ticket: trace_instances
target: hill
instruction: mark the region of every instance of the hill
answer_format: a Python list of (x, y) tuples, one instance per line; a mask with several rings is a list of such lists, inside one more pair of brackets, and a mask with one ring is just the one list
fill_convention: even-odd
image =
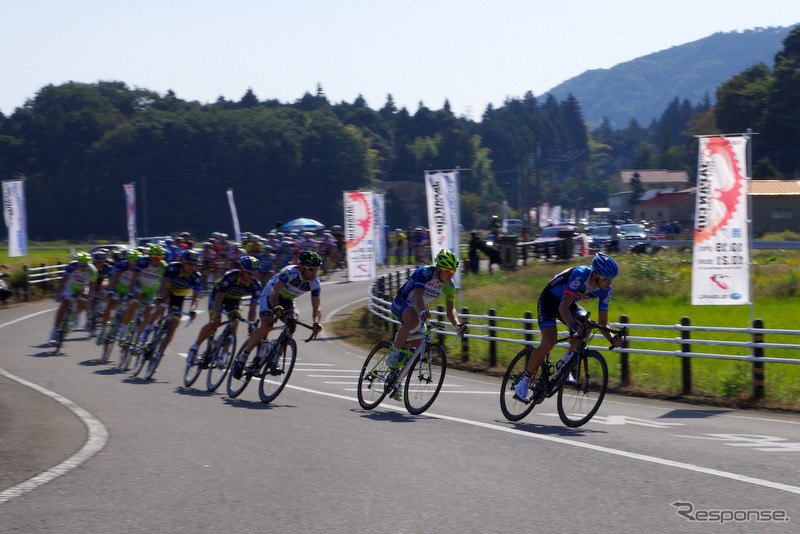
[(625, 128), (634, 117), (641, 126), (646, 126), (660, 115), (670, 102), (677, 98), (698, 104), (708, 94), (713, 104), (717, 87), (745, 69), (761, 62), (772, 68), (774, 64), (774, 56), (782, 47), (782, 43), (792, 27), (771, 27), (735, 32), (720, 32), (699, 40), (657, 52), (605, 69), (589, 70), (560, 84), (543, 95), (551, 94), (561, 102), (571, 93), (580, 103), (585, 119), (593, 128), (599, 125), (604, 117), (608, 117), (613, 128)]

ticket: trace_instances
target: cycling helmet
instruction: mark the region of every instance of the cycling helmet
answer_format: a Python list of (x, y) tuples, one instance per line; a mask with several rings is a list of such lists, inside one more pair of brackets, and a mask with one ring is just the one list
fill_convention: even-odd
[(165, 255), (165, 251), (164, 247), (158, 244), (151, 244), (148, 249), (148, 256), (152, 257), (163, 258)]
[(125, 252), (125, 259), (130, 262), (134, 262), (138, 261), (141, 257), (141, 253), (138, 250), (134, 249), (130, 249)]
[(204, 249), (211, 248), (213, 247), (213, 243), (209, 241), (203, 243), (203, 247)]
[(600, 276), (606, 278), (613, 278), (617, 276), (618, 272), (618, 266), (615, 260), (609, 256), (603, 253), (597, 253), (594, 257), (591, 263), (591, 269)]
[(95, 261), (102, 261), (107, 259), (108, 255), (107, 251), (104, 249), (99, 249), (92, 253), (92, 259)]
[(441, 249), (437, 255), (435, 261), (436, 265), (442, 269), (456, 271), (459, 265), (459, 261), (456, 255), (452, 252), (446, 249)]
[(85, 252), (80, 252), (75, 255), (75, 259), (78, 263), (82, 264), (86, 264), (90, 263), (91, 259), (91, 255)]
[(196, 250), (190, 249), (189, 250), (185, 250), (181, 253), (180, 257), (183, 262), (187, 263), (196, 264), (198, 261), (199, 256)]
[(322, 260), (318, 253), (310, 250), (302, 250), (299, 255), (299, 264), (305, 267), (320, 267), (322, 264)]
[(242, 270), (250, 273), (254, 273), (258, 271), (260, 267), (260, 261), (256, 258), (252, 256), (244, 256), (239, 259), (239, 263)]

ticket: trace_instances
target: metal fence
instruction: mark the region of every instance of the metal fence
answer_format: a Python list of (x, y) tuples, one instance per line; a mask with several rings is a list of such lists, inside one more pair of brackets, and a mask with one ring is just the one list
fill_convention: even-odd
[[(630, 354), (675, 357), (681, 358), (682, 372), (682, 393), (687, 396), (692, 390), (692, 360), (696, 358), (732, 360), (751, 363), (751, 394), (754, 399), (764, 398), (764, 363), (800, 364), (800, 343), (766, 343), (765, 336), (787, 336), (793, 340), (800, 335), (800, 330), (766, 329), (760, 319), (756, 319), (750, 328), (692, 326), (689, 317), (683, 317), (680, 324), (664, 325), (630, 323), (624, 314), (613, 327), (627, 326), (630, 333), (624, 345), (613, 352), (620, 353), (620, 386), (628, 386), (631, 382), (629, 359)], [(486, 362), (490, 368), (498, 367), (498, 344), (532, 345), (538, 343), (539, 333), (537, 321), (531, 312), (526, 312), (524, 317), (498, 317), (494, 309), (489, 309), (486, 314), (475, 314), (463, 307), (459, 312), (460, 319), (469, 324), (470, 332), (461, 340), (460, 357), (463, 364), (471, 360)], [(413, 273), (413, 268), (380, 276), (370, 287), (368, 297), (368, 310), (386, 329), (396, 333), (399, 322), (391, 316), (391, 300), (403, 282)], [(475, 358), (471, 355), (470, 339), (489, 343), (487, 353)], [(739, 337), (747, 340), (739, 341), (695, 338), (700, 333), (718, 333), (729, 339)], [(765, 351), (780, 351), (788, 357), (767, 356)], [(594, 350), (608, 351), (608, 343), (601, 346), (591, 346)], [(440, 306), (432, 315), (446, 317)], [(659, 331), (673, 334), (666, 337), (657, 337)], [(694, 352), (693, 347), (702, 347), (703, 352)], [(729, 352), (745, 352), (749, 354), (733, 354)]]

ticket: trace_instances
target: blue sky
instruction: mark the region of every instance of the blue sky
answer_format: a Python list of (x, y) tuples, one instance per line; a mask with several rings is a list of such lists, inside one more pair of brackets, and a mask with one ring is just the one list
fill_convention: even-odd
[(329, 100), (352, 102), (360, 93), (374, 110), (383, 106), (390, 92), (399, 108), (405, 106), (414, 114), (420, 101), (431, 109), (440, 109), (448, 98), (454, 113), (479, 119), (487, 104), (501, 105), (507, 97), (520, 97), (530, 90), (537, 96), (586, 70), (604, 68), (718, 32), (800, 24), (800, 0), (619, 1), (463, 0), (261, 0), (126, 0), (21, 0), (0, 0), (0, 110), (8, 116), (45, 85), (74, 81), (92, 83), (101, 80), (117, 80), (164, 94), (171, 89), (182, 99), (213, 103), (219, 96), (238, 101), (250, 87), (259, 98), (294, 102), (321, 84)]

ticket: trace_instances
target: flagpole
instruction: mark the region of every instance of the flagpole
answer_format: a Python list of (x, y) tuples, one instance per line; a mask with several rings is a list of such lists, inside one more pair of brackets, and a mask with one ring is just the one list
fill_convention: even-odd
[(752, 327), (754, 323), (754, 281), (752, 255), (753, 234), (752, 229), (752, 220), (753, 216), (752, 205), (752, 195), (750, 194), (752, 175), (752, 128), (747, 128), (746, 133), (742, 135), (747, 141), (747, 180), (746, 185), (748, 212), (748, 248), (750, 295), (750, 302), (749, 306), (750, 312), (750, 318), (748, 327)]

